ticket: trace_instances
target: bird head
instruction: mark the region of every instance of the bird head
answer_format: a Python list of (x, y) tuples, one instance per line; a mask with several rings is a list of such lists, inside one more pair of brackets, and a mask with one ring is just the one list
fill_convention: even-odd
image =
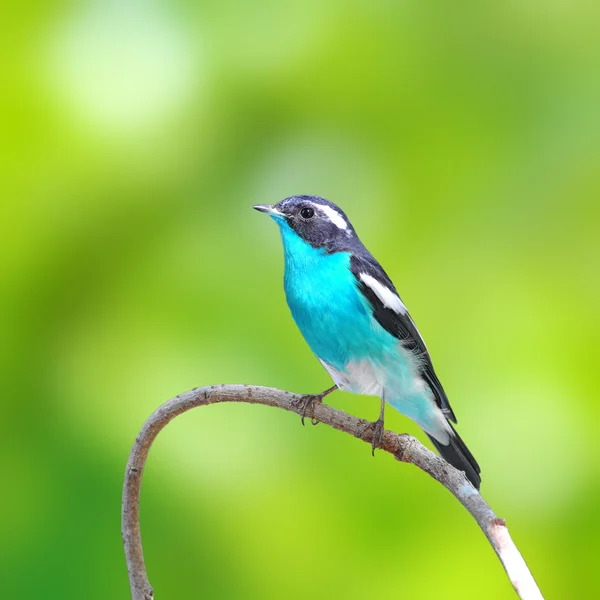
[(274, 205), (257, 205), (253, 208), (272, 217), (284, 232), (284, 228), (288, 228), (300, 238), (316, 248), (325, 248), (329, 251), (337, 251), (348, 248), (353, 240), (357, 240), (355, 231), (344, 212), (334, 204), (323, 198), (316, 196), (302, 195), (287, 198)]

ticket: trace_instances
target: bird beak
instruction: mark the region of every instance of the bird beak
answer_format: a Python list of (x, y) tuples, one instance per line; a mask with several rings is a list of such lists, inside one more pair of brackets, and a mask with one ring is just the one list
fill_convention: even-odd
[(280, 212), (271, 205), (254, 205), (253, 208), (258, 211), (267, 214), (271, 216), (282, 216), (282, 213)]

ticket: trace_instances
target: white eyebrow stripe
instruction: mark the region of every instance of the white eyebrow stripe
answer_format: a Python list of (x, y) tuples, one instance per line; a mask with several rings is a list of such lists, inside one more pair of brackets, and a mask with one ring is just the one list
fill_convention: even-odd
[(344, 230), (348, 230), (348, 226), (344, 218), (334, 209), (329, 206), (319, 204), (318, 207), (327, 217), (330, 221), (340, 229)]
[(404, 316), (408, 312), (406, 307), (396, 293), (382, 284), (373, 277), (365, 273), (360, 273), (359, 277), (362, 282), (371, 289), (383, 304), (386, 307), (392, 310), (398, 314), (403, 314)]

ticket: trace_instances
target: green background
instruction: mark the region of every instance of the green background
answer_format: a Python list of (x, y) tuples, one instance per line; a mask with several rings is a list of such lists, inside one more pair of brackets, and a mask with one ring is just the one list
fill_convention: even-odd
[[(120, 493), (128, 450), (145, 419), (160, 403), (192, 387), (217, 383), (254, 383), (313, 393), (331, 384), (293, 324), (282, 291), (282, 250), (275, 225), (249, 207), (299, 193), (321, 194), (344, 207), (364, 242), (391, 275), (423, 334), (459, 419), (459, 430), (483, 468), (483, 495), (508, 524), (547, 598), (599, 598), (598, 557), (600, 471), (598, 379), (600, 216), (600, 3), (585, 0), (540, 2), (351, 1), (213, 2), (17, 2), (3, 11), (1, 36), (1, 195), (2, 479), (0, 498), (0, 582), (3, 598), (127, 598), (128, 587), (120, 537)], [(178, 417), (160, 436), (150, 455), (142, 495), (142, 526), (149, 574), (158, 598), (402, 598), (513, 599), (504, 571), (476, 525), (447, 491), (418, 471), (324, 426), (302, 428), (297, 416), (259, 406), (219, 404)], [(336, 393), (327, 401), (360, 417), (376, 418), (376, 399)], [(388, 411), (388, 427), (424, 437), (412, 423)]]

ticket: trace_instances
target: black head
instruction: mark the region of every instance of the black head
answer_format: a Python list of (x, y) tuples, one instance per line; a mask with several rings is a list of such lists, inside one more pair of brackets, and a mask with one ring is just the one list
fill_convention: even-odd
[(319, 196), (301, 195), (287, 198), (272, 206), (262, 205), (254, 206), (257, 210), (270, 214), (276, 221), (280, 220), (286, 222), (292, 230), (314, 247), (326, 248), (329, 252), (333, 252), (350, 249), (358, 240), (355, 231), (344, 212), (334, 204)]

